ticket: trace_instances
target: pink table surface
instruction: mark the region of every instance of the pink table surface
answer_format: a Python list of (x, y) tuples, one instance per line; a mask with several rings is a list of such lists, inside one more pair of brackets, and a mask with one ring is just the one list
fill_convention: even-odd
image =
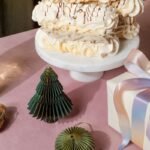
[[(54, 150), (55, 139), (60, 132), (64, 129), (68, 127), (72, 126), (80, 122), (87, 122), (91, 124), (94, 129), (92, 133), (95, 139), (96, 143), (96, 150), (117, 150), (118, 145), (121, 141), (121, 136), (107, 125), (107, 102), (106, 85), (106, 81), (125, 71), (124, 67), (110, 71), (106, 72), (101, 80), (96, 81), (92, 83), (87, 83), (87, 84), (78, 82), (71, 79), (68, 72), (55, 67), (53, 67), (59, 76), (59, 80), (60, 80), (64, 87), (64, 91), (69, 95), (73, 102), (74, 106), (73, 111), (70, 116), (57, 122), (53, 124), (48, 124), (39, 120), (37, 120), (30, 115), (27, 109), (27, 104), (35, 92), (35, 88), (39, 80), (39, 76), (43, 71), (47, 64), (40, 59), (37, 55), (34, 49), (34, 37), (36, 30), (29, 31), (0, 39), (0, 67), (8, 66), (8, 64), (13, 68), (11, 72), (9, 72), (10, 76), (4, 81), (0, 82), (0, 102), (6, 104), (8, 107), (9, 118), (11, 118), (7, 123), (3, 130), (0, 133), (0, 150)], [(140, 49), (144, 50), (144, 52), (150, 59), (150, 46), (149, 42), (150, 36), (150, 23), (149, 16), (150, 2), (147, 0), (145, 3), (145, 13), (138, 18), (141, 25), (141, 44)], [(133, 143), (124, 150), (140, 150)], [(1, 67), (0, 69), (0, 75), (2, 74)], [(17, 65), (17, 69), (12, 67)]]

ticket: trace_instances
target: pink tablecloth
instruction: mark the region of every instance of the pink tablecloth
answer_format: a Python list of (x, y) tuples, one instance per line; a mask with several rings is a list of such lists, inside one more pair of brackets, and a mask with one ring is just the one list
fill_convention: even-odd
[[(118, 145), (121, 141), (121, 136), (107, 125), (107, 108), (106, 85), (106, 80), (111, 78), (123, 72), (124, 68), (116, 69), (112, 71), (108, 71), (103, 77), (102, 79), (95, 82), (86, 84), (75, 81), (71, 79), (68, 72), (57, 68), (53, 67), (59, 76), (59, 80), (60, 80), (64, 87), (65, 92), (70, 96), (73, 102), (74, 106), (72, 114), (68, 117), (57, 122), (53, 124), (48, 124), (31, 117), (28, 113), (27, 104), (35, 92), (35, 87), (39, 81), (39, 77), (42, 72), (47, 64), (40, 59), (37, 55), (34, 50), (34, 38), (35, 30), (27, 32), (0, 39), (0, 67), (4, 67), (8, 68), (12, 65), (12, 73), (10, 70), (8, 74), (11, 74), (6, 81), (2, 81), (0, 84), (0, 102), (5, 104), (8, 106), (9, 116), (7, 117), (11, 118), (7, 123), (3, 131), (0, 132), (0, 150), (54, 150), (54, 146), (56, 137), (62, 130), (66, 128), (74, 125), (79, 122), (86, 122), (91, 123), (94, 129), (93, 134), (96, 141), (96, 150), (117, 150)], [(147, 0), (146, 3), (146, 10), (144, 14), (138, 18), (141, 25), (141, 47), (150, 59), (150, 54), (148, 50), (150, 49), (149, 43), (150, 35), (150, 27), (149, 14), (148, 9), (150, 9), (150, 2)], [(139, 148), (132, 144), (125, 150), (138, 150)], [(2, 73), (0, 69), (0, 76)]]

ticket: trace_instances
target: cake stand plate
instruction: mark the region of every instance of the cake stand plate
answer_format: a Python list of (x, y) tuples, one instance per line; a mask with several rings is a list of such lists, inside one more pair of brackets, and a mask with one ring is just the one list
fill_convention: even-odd
[(139, 46), (140, 41), (139, 36), (137, 36), (134, 38), (130, 40), (122, 40), (121, 43), (120, 50), (118, 54), (114, 56), (108, 58), (100, 59), (95, 57), (91, 58), (79, 56), (75, 56), (71, 54), (67, 53), (63, 53), (56, 51), (51, 51), (47, 50), (43, 47), (42, 42), (41, 42), (44, 37), (45, 36), (43, 32), (39, 29), (36, 34), (35, 39), (35, 43), (36, 51), (41, 58), (49, 64), (56, 66), (63, 69), (69, 70), (70, 72), (71, 77), (76, 80), (84, 82), (91, 82), (100, 79), (102, 76), (104, 71), (106, 71), (114, 69), (119, 67), (122, 66), (124, 61), (127, 57), (130, 52), (133, 48), (138, 48)]

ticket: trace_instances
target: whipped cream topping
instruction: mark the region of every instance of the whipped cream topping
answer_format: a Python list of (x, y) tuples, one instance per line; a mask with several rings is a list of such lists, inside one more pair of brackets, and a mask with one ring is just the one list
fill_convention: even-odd
[(111, 4), (116, 7), (119, 12), (119, 14), (120, 12), (122, 16), (128, 16), (132, 17), (136, 16), (144, 11), (144, 0), (118, 0), (115, 2)]
[(139, 24), (135, 22), (134, 24), (130, 25), (129, 25), (123, 30), (122, 35), (125, 39), (131, 39), (138, 35), (140, 30), (140, 28)]
[(118, 15), (114, 8), (112, 7), (104, 6), (106, 5), (101, 6), (95, 3), (85, 4), (69, 4), (64, 2), (54, 3), (53, 1), (49, 0), (44, 0), (46, 1), (39, 2), (39, 3), (35, 8), (33, 11), (32, 19), (37, 22), (43, 27), (49, 30), (50, 31), (54, 29), (55, 30), (62, 28), (68, 28), (68, 30), (70, 30), (69, 28), (76, 30), (81, 33), (85, 32), (85, 30), (88, 31), (94, 31), (94, 30), (99, 33), (96, 34), (104, 35), (104, 34), (112, 32), (113, 29), (117, 27), (118, 23)]
[(56, 50), (65, 53), (71, 53), (74, 55), (80, 56), (95, 57), (103, 58), (106, 57), (113, 55), (115, 55), (119, 50), (119, 46), (120, 44), (118, 38), (114, 36), (93, 36), (86, 34), (88, 35), (74, 35), (67, 33), (52, 33), (46, 34), (46, 33), (42, 31), (43, 36), (41, 40), (43, 44), (45, 49), (52, 51)]

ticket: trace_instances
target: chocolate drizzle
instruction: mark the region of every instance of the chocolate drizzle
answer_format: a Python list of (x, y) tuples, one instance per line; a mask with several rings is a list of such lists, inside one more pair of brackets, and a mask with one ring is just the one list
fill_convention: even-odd
[(97, 6), (95, 6), (92, 11), (90, 18), (90, 21), (92, 21), (93, 14)]
[(98, 17), (99, 12), (101, 9), (102, 8), (98, 8), (97, 15), (96, 16)]
[(84, 12), (84, 22), (83, 22), (85, 25), (86, 21), (86, 12)]
[(86, 8), (87, 20), (86, 18), (87, 22), (90, 21), (90, 5)]
[(62, 2), (59, 2), (58, 6), (58, 10), (56, 16), (57, 20), (59, 17), (60, 10), (62, 7)]
[[(95, 18), (102, 15), (103, 22), (108, 21), (105, 18), (106, 15), (101, 8), (101, 5), (97, 4), (99, 3), (91, 4), (67, 4), (61, 0), (57, 3), (53, 3), (52, 1), (49, 1), (49, 3), (45, 3), (47, 8), (48, 9), (44, 10), (46, 17), (52, 10), (52, 14), (55, 14), (56, 12), (56, 19), (61, 19), (62, 16), (67, 19), (68, 19), (69, 23), (71, 24), (72, 21), (76, 20), (77, 22), (81, 22), (82, 24), (86, 24), (92, 22), (94, 19), (94, 21), (98, 20)], [(101, 12), (100, 14), (98, 13)], [(106, 8), (107, 10), (107, 7)], [(102, 14), (103, 13), (105, 14)]]
[(74, 11), (73, 15), (74, 14), (75, 16), (76, 12), (77, 9), (78, 5), (78, 4), (76, 4)]

